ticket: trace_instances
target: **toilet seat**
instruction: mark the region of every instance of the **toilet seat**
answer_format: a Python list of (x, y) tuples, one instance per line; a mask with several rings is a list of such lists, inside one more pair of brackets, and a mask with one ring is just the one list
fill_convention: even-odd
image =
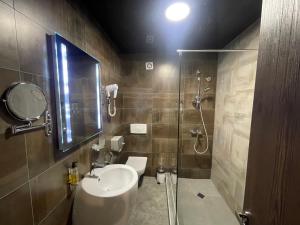
[(128, 165), (134, 168), (138, 174), (139, 176), (139, 177), (144, 174), (147, 162), (147, 157), (135, 157), (132, 156), (128, 157), (128, 159), (126, 163), (126, 165)]

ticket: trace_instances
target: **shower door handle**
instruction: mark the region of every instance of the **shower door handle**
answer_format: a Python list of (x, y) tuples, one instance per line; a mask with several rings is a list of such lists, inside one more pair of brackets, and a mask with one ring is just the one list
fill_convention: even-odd
[(250, 225), (249, 220), (249, 215), (252, 214), (248, 211), (245, 211), (241, 213), (235, 212), (235, 214), (240, 224), (241, 225)]

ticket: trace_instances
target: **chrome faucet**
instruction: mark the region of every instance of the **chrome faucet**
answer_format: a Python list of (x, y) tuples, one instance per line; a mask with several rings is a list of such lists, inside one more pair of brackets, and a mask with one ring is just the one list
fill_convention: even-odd
[(106, 166), (111, 164), (112, 162), (113, 154), (111, 151), (107, 153), (110, 155), (110, 159), (109, 160), (105, 160), (104, 163), (100, 163), (96, 161), (97, 162), (92, 162), (90, 168), (90, 176), (92, 172), (92, 171), (97, 168), (104, 168)]
[(109, 164), (105, 163), (92, 162), (90, 168), (90, 174), (91, 176), (92, 171), (97, 168), (103, 168), (107, 165)]

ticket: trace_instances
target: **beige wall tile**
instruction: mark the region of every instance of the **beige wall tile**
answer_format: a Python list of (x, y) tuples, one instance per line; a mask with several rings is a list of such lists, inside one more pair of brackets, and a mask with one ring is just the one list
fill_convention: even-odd
[[(213, 142), (212, 180), (232, 210), (237, 211), (242, 210), (243, 206), (243, 200), (246, 175), (246, 171), (248, 152), (252, 111), (254, 88), (256, 73), (257, 51), (249, 51), (241, 53), (219, 53), (217, 80), (215, 118)], [(240, 35), (226, 47), (243, 49), (252, 48), (257, 49), (259, 36), (259, 23), (257, 22)]]

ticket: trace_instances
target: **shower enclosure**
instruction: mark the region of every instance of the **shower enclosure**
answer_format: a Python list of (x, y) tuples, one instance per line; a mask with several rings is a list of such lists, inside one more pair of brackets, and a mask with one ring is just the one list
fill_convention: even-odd
[[(230, 50), (213, 50), (179, 51), (178, 132), (177, 171), (177, 182), (172, 181), (172, 173), (167, 175), (166, 184), (170, 225), (239, 225), (238, 219), (235, 214), (242, 211), (246, 176), (248, 150), (256, 72), (257, 52), (256, 41), (252, 37), (252, 42), (247, 45), (242, 41), (245, 39), (237, 40)], [(245, 49), (237, 48), (246, 45)]]

